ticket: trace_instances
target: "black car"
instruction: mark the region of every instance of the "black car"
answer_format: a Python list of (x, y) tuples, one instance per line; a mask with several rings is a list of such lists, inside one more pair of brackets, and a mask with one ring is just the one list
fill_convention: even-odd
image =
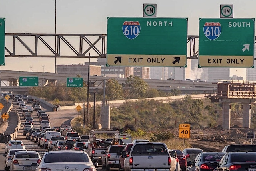
[(222, 171), (229, 171), (233, 170), (240, 171), (252, 171), (256, 170), (256, 152), (228, 152), (230, 153), (226, 153), (222, 158), (219, 164), (219, 168), (218, 166), (215, 170)]
[(198, 171), (212, 171), (216, 168), (217, 168), (219, 163), (221, 159), (224, 155), (226, 153), (220, 152), (203, 152), (199, 154), (198, 154), (196, 158), (195, 159), (195, 170)]
[(187, 162), (187, 166), (194, 166), (195, 162), (194, 161), (196, 157), (199, 153), (203, 152), (203, 150), (199, 148), (185, 148), (182, 152), (186, 158)]
[(223, 148), (222, 152), (226, 152), (224, 153), (231, 152), (256, 152), (256, 145), (254, 144), (230, 144), (232, 145), (227, 145)]
[(82, 150), (87, 149), (87, 147), (85, 143), (86, 142), (76, 142), (73, 147), (73, 150), (79, 151), (81, 150), (84, 151)]
[(74, 145), (76, 142), (76, 141), (72, 139), (68, 139), (67, 141), (66, 139), (65, 145), (65, 149), (68, 150), (72, 149)]

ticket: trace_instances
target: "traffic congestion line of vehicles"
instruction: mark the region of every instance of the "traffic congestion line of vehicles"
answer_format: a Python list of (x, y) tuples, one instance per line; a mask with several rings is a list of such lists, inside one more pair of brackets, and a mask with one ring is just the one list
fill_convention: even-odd
[(97, 132), (108, 135), (108, 138), (99, 138), (96, 130), (86, 135), (80, 135), (68, 125), (63, 125), (60, 127), (51, 127), (49, 115), (41, 107), (39, 103), (33, 100), (28, 104), (29, 97), (26, 101), (19, 96), (13, 96), (13, 104), (19, 111), (23, 121), (23, 136), (37, 145), (46, 152), (42, 155), (36, 150), (28, 150), (21, 139), (11, 140), (6, 144), (5, 153), (6, 153), (5, 170), (28, 170), (49, 171), (62, 170), (69, 171), (73, 170), (94, 171), (100, 166), (108, 171), (114, 169), (126, 171), (193, 171), (217, 171), (237, 170), (256, 171), (256, 145), (226, 145), (221, 152), (205, 152), (201, 149), (197, 148), (186, 148), (182, 150), (176, 149), (169, 149), (164, 142), (151, 142), (145, 139), (138, 139), (132, 140), (131, 136), (127, 134), (122, 134), (118, 132), (104, 131)]

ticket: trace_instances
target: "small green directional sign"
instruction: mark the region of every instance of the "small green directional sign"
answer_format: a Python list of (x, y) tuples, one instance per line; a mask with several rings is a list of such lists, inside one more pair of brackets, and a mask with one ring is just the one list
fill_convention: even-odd
[(67, 87), (83, 87), (83, 78), (67, 78)]
[(38, 77), (19, 77), (19, 86), (38, 86)]

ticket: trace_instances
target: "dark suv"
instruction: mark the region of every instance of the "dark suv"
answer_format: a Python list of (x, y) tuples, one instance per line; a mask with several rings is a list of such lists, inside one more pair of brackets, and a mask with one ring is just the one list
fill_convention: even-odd
[(232, 145), (227, 145), (223, 148), (222, 152), (226, 153), (229, 152), (256, 152), (256, 145), (244, 144), (230, 144)]

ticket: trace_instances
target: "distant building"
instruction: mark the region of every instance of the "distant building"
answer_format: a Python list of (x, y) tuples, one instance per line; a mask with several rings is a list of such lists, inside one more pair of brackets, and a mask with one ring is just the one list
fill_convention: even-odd
[[(71, 65), (57, 65), (57, 73), (62, 74), (74, 74), (74, 78), (75, 77), (78, 75), (82, 77), (87, 77), (88, 73), (88, 66), (81, 64), (73, 64)], [(101, 68), (100, 66), (90, 65), (90, 76), (97, 75), (101, 75)]]
[(256, 67), (255, 69), (256, 65), (256, 63), (254, 60), (254, 68), (247, 68), (246, 71), (246, 77), (247, 79), (245, 80), (252, 81), (256, 81)]

